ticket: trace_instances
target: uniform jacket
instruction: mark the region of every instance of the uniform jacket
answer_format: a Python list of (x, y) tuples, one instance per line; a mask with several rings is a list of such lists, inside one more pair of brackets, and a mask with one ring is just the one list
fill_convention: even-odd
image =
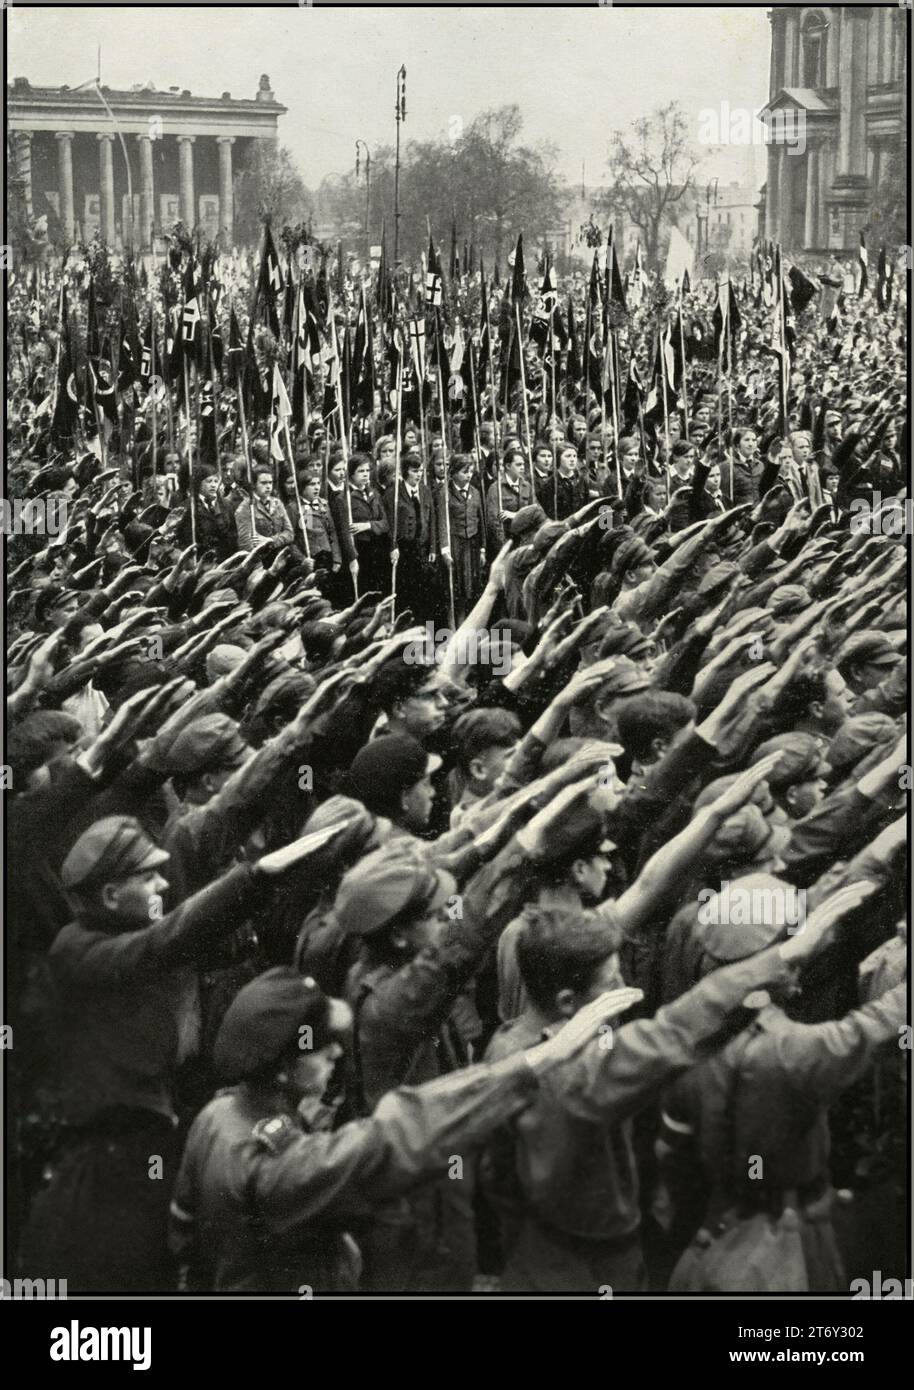
[(370, 1215), (381, 1204), (445, 1170), (452, 1154), (479, 1143), (499, 1124), (510, 1120), (533, 1098), (538, 1083), (526, 1065), (497, 1076), (473, 1066), (429, 1089), (402, 1088), (385, 1096), (371, 1117), (347, 1124), (335, 1131), (322, 1127), (307, 1133), (296, 1118), (267, 1109), (246, 1086), (220, 1094), (199, 1114), (190, 1131), (172, 1202), (170, 1241), (173, 1251), (194, 1270), (194, 1286), (210, 1290), (299, 1292), (303, 1283), (322, 1293), (355, 1288), (356, 1253), (345, 1227)]
[(417, 520), (415, 503), (408, 493), (405, 484), (401, 479), (397, 495), (397, 519), (395, 528), (393, 519), (394, 505), (394, 487), (392, 483), (383, 494), (384, 507), (390, 529), (397, 546), (402, 542), (417, 542), (419, 554), (427, 559), (435, 548), (435, 519), (431, 491), (425, 483), (420, 482), (418, 489), (419, 514)]
[(500, 510), (515, 513), (533, 502), (533, 493), (528, 479), (521, 475), (515, 484), (503, 476), (501, 482), (501, 503), (499, 507), (499, 486), (497, 481), (491, 484), (487, 491), (486, 508), (489, 538), (500, 547), (505, 541), (505, 527), (500, 518)]
[[(437, 533), (440, 548), (455, 542), (477, 539), (481, 546), (483, 536), (482, 503), (478, 490), (471, 484), (466, 493), (462, 493), (450, 483), (447, 502), (449, 517), (445, 515), (444, 485), (438, 485), (435, 491), (435, 506)], [(448, 518), (450, 523), (450, 541), (445, 539), (448, 535)]]
[[(235, 517), (230, 503), (223, 497), (217, 496), (211, 504), (199, 496), (194, 501), (196, 537), (198, 553), (202, 555), (207, 550), (213, 550), (220, 561), (235, 553), (239, 548)], [(176, 533), (177, 544), (184, 549), (192, 542), (191, 505), (189, 501)]]
[(268, 499), (258, 498), (243, 502), (238, 508), (235, 514), (239, 545), (241, 550), (251, 550), (264, 538), (273, 538), (285, 545), (293, 543), (294, 535), (292, 525), (283, 503), (277, 498), (272, 496)]
[[(702, 1042), (714, 1035), (750, 991), (789, 975), (777, 947), (714, 973), (679, 1000), (650, 1017), (616, 1026), (611, 1050), (593, 1044), (543, 1080), (538, 1100), (509, 1136), (503, 1136), (492, 1152), (493, 1185), (503, 1204), (514, 1200), (521, 1229), (526, 1221), (576, 1239), (616, 1242), (636, 1235), (640, 1222), (638, 1179), (632, 1137), (632, 1117), (649, 1102), (662, 1083), (700, 1058)], [(486, 1057), (495, 1061), (528, 1047), (540, 1036), (528, 1012), (496, 1033)]]
[(51, 949), (49, 962), (55, 997), (59, 1083), (65, 1112), (71, 1123), (84, 1124), (116, 1106), (147, 1110), (172, 1117), (171, 1075), (177, 1063), (195, 1052), (199, 1031), (195, 966), (205, 965), (222, 938), (234, 929), (260, 892), (249, 865), (242, 865), (150, 926), (114, 934), (92, 920), (73, 922), (61, 930)]

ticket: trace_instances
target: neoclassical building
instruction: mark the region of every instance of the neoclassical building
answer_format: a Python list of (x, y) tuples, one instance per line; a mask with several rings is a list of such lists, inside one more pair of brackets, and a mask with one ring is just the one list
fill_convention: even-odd
[(286, 112), (263, 75), (254, 99), (234, 99), (227, 91), (218, 98), (198, 97), (174, 87), (162, 92), (150, 86), (121, 91), (92, 87), (75, 90), (34, 86), (20, 76), (7, 88), (7, 124), (14, 165), (12, 176), (31, 219), (47, 215), (53, 238), (68, 242), (79, 232), (87, 241), (96, 233), (111, 246), (148, 250), (161, 229), (180, 219), (211, 237), (221, 232), (227, 245), (233, 244), (234, 181), (250, 160), (254, 141), (277, 140), (279, 116)]
[(910, 14), (905, 6), (821, 6), (779, 5), (768, 11), (772, 35), (769, 101), (759, 116), (771, 129), (766, 185), (763, 194), (764, 236), (780, 241), (785, 249), (819, 252), (848, 252), (856, 248), (895, 151), (906, 148), (906, 28)]

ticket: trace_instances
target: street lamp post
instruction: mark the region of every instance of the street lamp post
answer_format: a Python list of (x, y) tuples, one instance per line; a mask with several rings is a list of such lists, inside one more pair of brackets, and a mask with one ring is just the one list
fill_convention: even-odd
[(395, 267), (399, 262), (399, 243), (400, 221), (399, 197), (400, 149), (400, 124), (406, 119), (406, 107), (405, 88), (406, 68), (403, 64), (398, 71), (397, 78), (396, 104), (395, 108), (396, 120), (395, 186), (394, 193), (395, 204), (394, 213), (394, 261)]
[(364, 147), (365, 153), (366, 183), (366, 199), (365, 228), (366, 240), (370, 246), (370, 203), (371, 191), (370, 176), (371, 154), (366, 142), (360, 138), (355, 141), (356, 157), (355, 175), (358, 180), (360, 169), (360, 147)]

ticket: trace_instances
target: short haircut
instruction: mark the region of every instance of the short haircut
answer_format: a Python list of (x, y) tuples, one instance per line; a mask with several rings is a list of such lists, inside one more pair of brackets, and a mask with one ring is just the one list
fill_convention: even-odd
[(653, 739), (659, 737), (669, 738), (695, 718), (696, 708), (692, 700), (677, 693), (661, 690), (646, 690), (619, 702), (614, 711), (619, 739), (628, 754), (639, 762), (651, 757)]
[(252, 471), (252, 476), (253, 480), (263, 476), (268, 476), (272, 482), (274, 477), (272, 468), (266, 464), (256, 464)]
[(488, 749), (510, 747), (517, 741), (521, 734), (521, 724), (516, 715), (510, 711), (497, 708), (481, 708), (464, 713), (455, 723), (452, 734), (456, 765), (467, 774), (472, 760)]
[(74, 742), (83, 736), (83, 728), (78, 718), (61, 711), (47, 710), (34, 712), (23, 719), (11, 730), (8, 742), (8, 754), (15, 776), (27, 777), (46, 762), (50, 745), (59, 742)]
[(522, 915), (522, 927), (517, 939), (517, 958), (519, 971), (528, 994), (535, 1005), (544, 1010), (551, 1010), (558, 993), (566, 988), (580, 994), (589, 988), (597, 970), (609, 957), (618, 952), (621, 942), (621, 932), (611, 917), (582, 910), (528, 905)]

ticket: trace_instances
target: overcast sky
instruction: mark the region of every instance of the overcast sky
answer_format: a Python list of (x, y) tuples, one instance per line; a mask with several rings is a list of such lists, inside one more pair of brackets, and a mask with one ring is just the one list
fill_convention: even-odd
[[(614, 6), (494, 8), (470, 6), (457, 9), (345, 7), (204, 6), (164, 9), (153, 6), (43, 9), (15, 2), (9, 17), (8, 77), (24, 76), (37, 85), (78, 85), (96, 74), (96, 45), (102, 45), (102, 80), (113, 88), (151, 82), (164, 90), (174, 84), (200, 95), (254, 97), (261, 72), (269, 74), (276, 96), (289, 110), (280, 123), (280, 138), (294, 153), (306, 183), (313, 188), (327, 175), (351, 169), (356, 136), (374, 144), (393, 143), (396, 71), (402, 62), (407, 67), (407, 139), (446, 136), (455, 116), (468, 123), (479, 110), (511, 102), (520, 104), (529, 141), (552, 140), (560, 147), (560, 172), (579, 184), (583, 162), (588, 185), (603, 182), (610, 131), (674, 98), (682, 102), (697, 140), (701, 110), (721, 107), (757, 109), (768, 99), (769, 31), (765, 5), (740, 8), (648, 8)], [(750, 168), (747, 148), (736, 147), (710, 155), (705, 172), (742, 180)], [(762, 151), (755, 151), (756, 184), (764, 179)]]

